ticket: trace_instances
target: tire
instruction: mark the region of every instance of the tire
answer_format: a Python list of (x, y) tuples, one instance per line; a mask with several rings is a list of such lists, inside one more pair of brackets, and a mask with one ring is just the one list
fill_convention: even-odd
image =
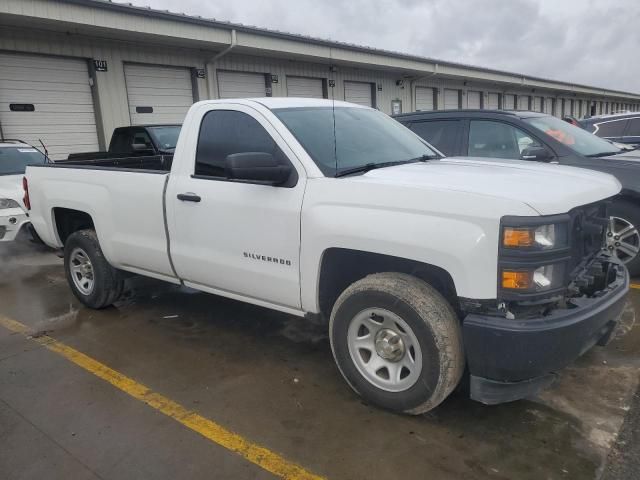
[(124, 289), (124, 280), (120, 272), (109, 264), (105, 258), (100, 247), (97, 236), (94, 230), (81, 230), (73, 233), (67, 239), (64, 246), (64, 265), (66, 277), (70, 287), (78, 300), (86, 306), (93, 309), (102, 309), (110, 306), (120, 298)]
[(352, 284), (340, 295), (333, 308), (329, 327), (332, 352), (340, 372), (351, 387), (368, 402), (389, 410), (411, 414), (421, 414), (438, 406), (457, 386), (462, 376), (465, 364), (460, 323), (451, 305), (431, 286), (416, 277), (399, 273), (379, 273), (370, 275)]
[[(626, 239), (638, 247), (640, 247), (640, 223), (640, 208), (632, 203), (623, 200), (613, 201), (615, 202), (611, 205), (610, 212), (611, 217), (616, 217), (633, 225), (636, 229), (635, 240)], [(640, 254), (637, 254), (634, 259), (622, 258), (626, 265), (632, 277), (633, 276), (640, 276)], [(615, 252), (615, 239), (608, 235), (607, 239), (608, 247), (613, 247)]]

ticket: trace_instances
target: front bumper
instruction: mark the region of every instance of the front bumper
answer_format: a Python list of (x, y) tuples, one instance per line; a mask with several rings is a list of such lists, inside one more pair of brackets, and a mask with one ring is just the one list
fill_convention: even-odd
[(0, 242), (8, 242), (13, 241), (19, 232), (29, 221), (28, 217), (24, 211), (20, 208), (0, 209)]
[(483, 403), (492, 404), (515, 400), (534, 394), (551, 383), (554, 372), (567, 366), (596, 344), (604, 345), (610, 338), (624, 307), (629, 286), (629, 276), (625, 267), (617, 262), (610, 265), (615, 271), (615, 279), (594, 298), (581, 297), (570, 300), (574, 308), (558, 309), (546, 316), (517, 320), (485, 315), (468, 314), (463, 321), (463, 333), (465, 348), (471, 379), (471, 397)]

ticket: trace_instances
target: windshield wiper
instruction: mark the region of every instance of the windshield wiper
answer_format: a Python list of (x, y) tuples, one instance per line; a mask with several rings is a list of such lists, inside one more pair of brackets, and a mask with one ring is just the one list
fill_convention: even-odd
[(620, 151), (609, 152), (605, 152), (588, 155), (586, 156), (590, 158), (595, 158), (609, 156), (616, 155), (624, 152), (622, 151), (624, 150), (618, 150)]
[(399, 161), (386, 162), (376, 163), (369, 163), (356, 167), (350, 168), (336, 172), (335, 177), (341, 177), (353, 174), (361, 173), (365, 173), (370, 171), (376, 169), (394, 166), (404, 164), (410, 163), (414, 163), (420, 161), (425, 161), (434, 157), (428, 155), (423, 155), (423, 156), (411, 159)]

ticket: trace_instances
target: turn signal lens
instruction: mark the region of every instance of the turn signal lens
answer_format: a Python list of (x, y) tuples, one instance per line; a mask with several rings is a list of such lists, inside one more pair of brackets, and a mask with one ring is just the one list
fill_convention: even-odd
[(531, 272), (527, 271), (518, 271), (502, 270), (502, 288), (506, 289), (525, 290), (531, 288)]
[(534, 231), (531, 229), (506, 227), (504, 230), (504, 238), (503, 243), (505, 247), (530, 247), (534, 245), (535, 237)]

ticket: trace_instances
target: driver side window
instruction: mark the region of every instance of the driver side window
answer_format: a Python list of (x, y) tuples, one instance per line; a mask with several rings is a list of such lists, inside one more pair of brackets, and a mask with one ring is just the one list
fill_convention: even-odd
[(212, 110), (205, 115), (202, 121), (199, 136), (196, 155), (195, 175), (220, 178), (226, 178), (225, 165), (226, 157), (231, 154), (252, 152), (265, 153), (271, 154), (280, 164), (288, 164), (286, 158), (274, 140), (264, 128), (252, 117), (242, 112), (222, 110)]
[(476, 157), (484, 157), (510, 159), (522, 159), (522, 154), (525, 149), (533, 147), (541, 147), (540, 143), (520, 129), (511, 125), (505, 123), (487, 120), (471, 120), (469, 130), (468, 155)]

